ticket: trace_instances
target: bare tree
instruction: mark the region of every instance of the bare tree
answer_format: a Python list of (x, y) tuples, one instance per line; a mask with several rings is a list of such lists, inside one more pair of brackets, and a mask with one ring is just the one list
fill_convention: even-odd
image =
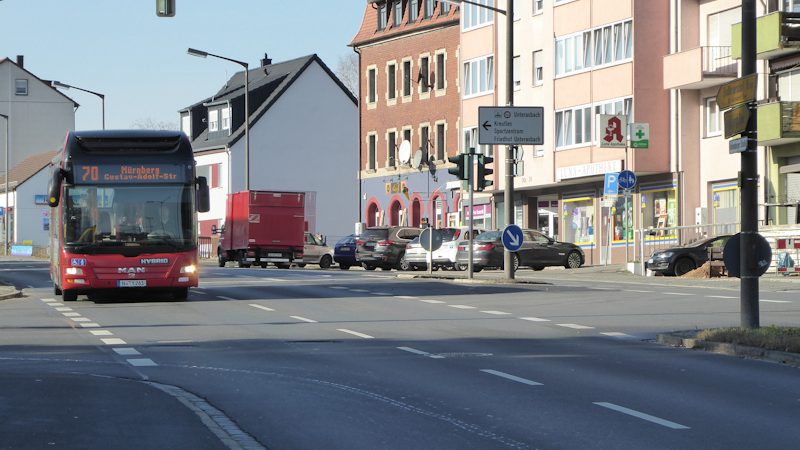
[(138, 129), (165, 130), (178, 130), (181, 128), (177, 122), (158, 121), (150, 117), (147, 118), (141, 118), (136, 120), (131, 124), (131, 128)]
[(357, 53), (350, 53), (340, 57), (335, 72), (337, 76), (341, 81), (351, 92), (355, 97), (359, 97), (359, 59)]

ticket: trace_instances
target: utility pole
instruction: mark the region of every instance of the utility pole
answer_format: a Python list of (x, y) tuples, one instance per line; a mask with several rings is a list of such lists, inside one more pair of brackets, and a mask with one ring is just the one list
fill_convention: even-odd
[[(506, 17), (507, 50), (506, 61), (506, 95), (507, 97), (506, 106), (510, 107), (514, 105), (514, 79), (513, 72), (514, 50), (514, 0), (507, 0)], [(506, 226), (514, 224), (514, 162), (512, 152), (513, 145), (508, 144), (505, 150), (505, 187), (504, 191), (505, 221)], [(504, 248), (504, 271), (506, 279), (511, 280), (515, 278), (514, 268), (512, 262), (512, 253)]]

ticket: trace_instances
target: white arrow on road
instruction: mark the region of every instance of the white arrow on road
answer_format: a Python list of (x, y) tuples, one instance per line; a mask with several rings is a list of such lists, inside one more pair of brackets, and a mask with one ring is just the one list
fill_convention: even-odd
[(517, 236), (509, 230), (506, 230), (507, 235), (508, 233), (510, 244), (511, 242), (512, 246), (518, 246), (519, 244), (519, 240)]

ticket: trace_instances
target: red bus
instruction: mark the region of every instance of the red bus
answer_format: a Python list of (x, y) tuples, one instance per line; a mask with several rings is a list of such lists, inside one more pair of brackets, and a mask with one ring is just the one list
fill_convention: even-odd
[(197, 226), (196, 211), (205, 212), (209, 210), (209, 191), (206, 177), (196, 177), (194, 156), (189, 140), (183, 133), (175, 131), (69, 131), (64, 147), (53, 160), (48, 202), (51, 207), (50, 241), (51, 271), (55, 295), (62, 295), (64, 301), (76, 301), (78, 295), (112, 294), (121, 290), (156, 290), (169, 292), (177, 300), (186, 300), (190, 287), (198, 286)]

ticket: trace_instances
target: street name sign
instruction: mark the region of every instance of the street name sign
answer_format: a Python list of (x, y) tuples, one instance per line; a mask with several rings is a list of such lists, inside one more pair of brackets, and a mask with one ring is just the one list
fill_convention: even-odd
[(724, 112), (724, 137), (729, 138), (733, 136), (741, 134), (747, 131), (747, 123), (750, 117), (750, 112), (747, 105), (741, 105)]
[(756, 100), (757, 74), (751, 74), (739, 78), (724, 84), (719, 89), (716, 98), (717, 104), (720, 110), (726, 109)]
[(729, 154), (740, 153), (745, 152), (747, 149), (749, 141), (749, 138), (745, 137), (740, 138), (729, 141)]
[(543, 107), (479, 107), (479, 134), (478, 139), (480, 145), (544, 145), (543, 132)]

